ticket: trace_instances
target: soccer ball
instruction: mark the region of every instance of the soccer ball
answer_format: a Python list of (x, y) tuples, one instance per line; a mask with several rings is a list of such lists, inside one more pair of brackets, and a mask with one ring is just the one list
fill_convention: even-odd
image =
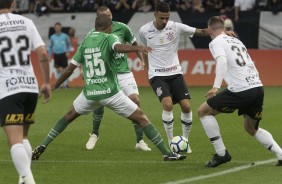
[(174, 136), (169, 145), (170, 146), (170, 150), (173, 152), (178, 153), (184, 153), (184, 152), (186, 153), (188, 149), (189, 144), (187, 139), (185, 137), (181, 136)]

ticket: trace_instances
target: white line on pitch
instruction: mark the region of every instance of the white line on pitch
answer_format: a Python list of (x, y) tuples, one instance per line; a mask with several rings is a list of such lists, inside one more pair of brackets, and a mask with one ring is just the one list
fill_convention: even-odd
[[(202, 175), (194, 177), (181, 180), (168, 182), (164, 184), (179, 184), (188, 183), (190, 182), (202, 180), (213, 177), (220, 176), (231, 173), (240, 171), (261, 165), (267, 164), (270, 163), (277, 161), (276, 159), (269, 159), (271, 160), (259, 161), (258, 161), (254, 163), (242, 166), (237, 167), (230, 169), (218, 172), (206, 175)], [(210, 169), (212, 169), (211, 167)]]
[[(167, 164), (168, 162), (161, 161), (147, 160), (132, 161), (130, 160), (126, 161), (122, 160), (124, 161), (105, 160), (37, 160), (32, 162), (37, 163), (95, 163), (118, 164), (122, 164), (126, 163), (131, 164), (139, 164), (137, 163), (144, 164)], [(12, 160), (0, 160), (0, 164), (2, 162), (12, 162)], [(177, 162), (178, 165), (179, 164), (188, 164), (185, 162)], [(176, 162), (172, 162), (175, 163), (177, 163)]]

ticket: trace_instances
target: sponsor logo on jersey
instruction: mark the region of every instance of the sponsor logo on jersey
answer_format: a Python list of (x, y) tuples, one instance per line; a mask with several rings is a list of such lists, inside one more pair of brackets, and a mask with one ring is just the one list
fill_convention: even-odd
[(117, 59), (125, 57), (125, 54), (123, 53), (116, 53), (115, 55), (115, 59)]
[(8, 27), (0, 28), (0, 33), (8, 32), (21, 31), (25, 31), (26, 30), (26, 26), (17, 26), (15, 27)]
[(176, 71), (177, 70), (177, 66), (172, 66), (174, 67), (166, 68), (161, 68), (155, 69), (155, 72), (163, 72), (161, 73), (166, 72)]
[(99, 95), (110, 94), (111, 93), (111, 89), (109, 88), (106, 90), (91, 90), (93, 91), (89, 90), (86, 90), (88, 96), (95, 96)]
[(36, 83), (35, 77), (20, 76), (18, 77), (13, 77), (9, 79), (6, 80), (6, 87), (11, 87), (13, 86), (22, 84), (35, 85)]
[(94, 84), (98, 84), (108, 82), (108, 78), (106, 77), (102, 78), (94, 79), (86, 79), (86, 84), (89, 85)]
[(0, 27), (5, 26), (16, 25), (23, 24), (26, 22), (23, 20), (10, 20), (8, 21), (4, 21), (0, 22)]
[(155, 32), (155, 29), (151, 29), (147, 31), (150, 32), (148, 33)]

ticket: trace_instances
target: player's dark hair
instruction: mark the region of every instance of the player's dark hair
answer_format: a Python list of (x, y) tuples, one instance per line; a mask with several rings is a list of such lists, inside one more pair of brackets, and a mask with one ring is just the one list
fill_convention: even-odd
[(102, 14), (101, 15), (96, 17), (95, 24), (95, 29), (98, 31), (103, 31), (110, 27), (112, 25), (112, 21), (111, 18), (106, 15)]
[(170, 12), (170, 7), (168, 3), (164, 2), (160, 2), (156, 5), (155, 10), (157, 12), (162, 12), (166, 13)]
[(105, 11), (109, 10), (109, 8), (105, 6), (101, 6), (97, 8), (96, 12), (97, 16), (100, 16), (101, 14), (101, 12), (105, 12)]
[(208, 21), (208, 26), (215, 30), (218, 29), (224, 29), (224, 21), (221, 17), (217, 16), (215, 16), (211, 17)]
[(0, 0), (0, 9), (10, 9), (12, 4), (14, 0)]

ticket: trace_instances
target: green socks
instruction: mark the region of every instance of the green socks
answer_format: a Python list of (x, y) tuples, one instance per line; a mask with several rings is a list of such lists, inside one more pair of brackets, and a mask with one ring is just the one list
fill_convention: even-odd
[(48, 144), (49, 144), (62, 132), (63, 132), (64, 129), (68, 126), (69, 122), (64, 119), (64, 117), (62, 118), (58, 121), (57, 122), (55, 125), (48, 134), (44, 141), (43, 141), (42, 145), (45, 145), (47, 148)]
[[(104, 107), (102, 106), (98, 108), (93, 111), (93, 127), (92, 134), (98, 135), (96, 136), (99, 137), (99, 129), (104, 112)], [(137, 124), (133, 122), (134, 127), (137, 139), (136, 137), (137, 144), (140, 140), (144, 139), (143, 138), (143, 129)]]
[(104, 107), (102, 106), (98, 108), (93, 111), (93, 127), (92, 134), (98, 135), (96, 136), (99, 137), (99, 129), (101, 122), (104, 112)]
[(136, 140), (138, 144), (140, 140), (141, 141), (143, 138), (143, 130), (137, 123), (133, 122), (134, 127), (136, 135)]
[(143, 128), (143, 130), (145, 134), (154, 144), (161, 152), (163, 155), (167, 155), (171, 154), (171, 152), (167, 146), (165, 144), (160, 134), (156, 128), (151, 124), (147, 125), (147, 126)]

